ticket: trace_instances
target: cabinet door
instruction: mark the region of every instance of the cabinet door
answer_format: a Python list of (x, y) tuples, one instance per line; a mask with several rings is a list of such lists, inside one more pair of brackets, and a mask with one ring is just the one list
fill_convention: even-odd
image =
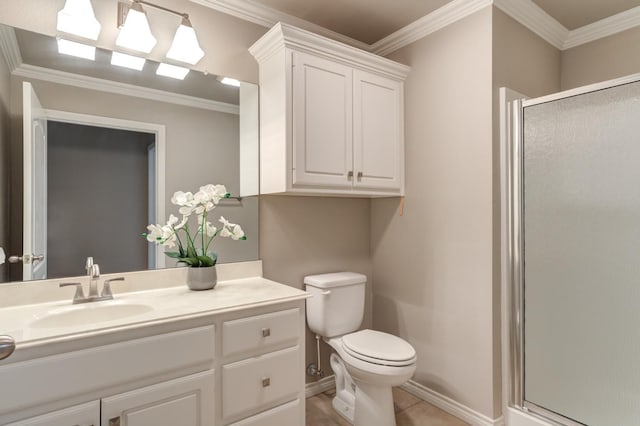
[(352, 187), (352, 180), (348, 173), (353, 170), (352, 165), (352, 68), (337, 63), (300, 52), (293, 52), (292, 124), (293, 128), (293, 186)]
[(354, 188), (367, 188), (387, 190), (394, 192), (402, 191), (403, 179), (404, 150), (403, 145), (403, 100), (402, 91), (403, 87), (401, 82), (358, 70), (354, 70), (354, 171), (355, 175)]
[(212, 370), (177, 379), (102, 399), (102, 426), (118, 426), (122, 425), (131, 426), (213, 426), (214, 420), (214, 374)]
[(93, 401), (88, 403), (71, 407), (13, 423), (8, 424), (7, 426), (100, 426), (100, 405), (99, 401)]

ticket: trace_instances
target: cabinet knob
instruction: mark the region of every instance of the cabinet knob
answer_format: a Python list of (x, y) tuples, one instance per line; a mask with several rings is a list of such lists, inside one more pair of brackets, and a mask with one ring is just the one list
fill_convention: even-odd
[(4, 359), (10, 356), (14, 351), (16, 346), (15, 341), (11, 336), (0, 335), (0, 360)]
[(352, 179), (354, 174), (353, 175), (353, 171), (349, 171), (347, 174), (347, 178), (350, 179)]
[(262, 337), (269, 337), (271, 334), (270, 328), (262, 328)]
[(360, 180), (361, 180), (363, 176), (363, 171), (362, 173), (361, 171), (357, 173), (357, 179)]
[(268, 377), (264, 377), (266, 378), (262, 378), (262, 387), (266, 387), (270, 386), (270, 378)]

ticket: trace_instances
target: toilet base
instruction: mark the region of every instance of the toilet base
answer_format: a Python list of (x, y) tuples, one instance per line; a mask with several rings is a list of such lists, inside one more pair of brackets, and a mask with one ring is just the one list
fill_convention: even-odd
[(356, 404), (355, 409), (355, 426), (396, 426), (392, 389), (388, 386), (378, 386), (356, 381), (356, 396), (355, 400)]
[(335, 410), (346, 420), (351, 424), (354, 424), (355, 400), (355, 386), (341, 359), (334, 353), (332, 353), (330, 359), (330, 363), (335, 376), (336, 390), (336, 396), (332, 399), (332, 404)]

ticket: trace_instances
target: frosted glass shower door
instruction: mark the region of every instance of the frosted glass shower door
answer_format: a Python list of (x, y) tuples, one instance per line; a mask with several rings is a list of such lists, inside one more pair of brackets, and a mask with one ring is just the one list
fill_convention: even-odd
[(634, 83), (530, 106), (524, 108), (523, 168), (524, 178), (523, 213), (524, 233), (524, 404), (535, 411), (540, 408), (586, 425), (640, 425), (640, 83)]

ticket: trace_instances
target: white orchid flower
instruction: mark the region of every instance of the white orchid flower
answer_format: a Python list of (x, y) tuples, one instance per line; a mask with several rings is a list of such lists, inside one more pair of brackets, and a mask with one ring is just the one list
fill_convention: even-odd
[(190, 192), (176, 191), (170, 200), (174, 205), (183, 206), (193, 206), (194, 202), (194, 195)]
[(172, 226), (178, 223), (178, 219), (175, 215), (171, 214), (170, 215), (168, 220), (167, 223), (168, 226)]
[(240, 225), (234, 224), (230, 222), (221, 216), (219, 220), (223, 224), (223, 228), (219, 235), (222, 237), (229, 237), (233, 239), (233, 240), (237, 240), (241, 239), (246, 236)]
[(187, 217), (191, 215), (196, 209), (196, 207), (194, 206), (183, 206), (179, 208), (179, 213)]
[(182, 221), (178, 224), (174, 226), (174, 229), (177, 230), (181, 229), (185, 226), (188, 221), (189, 217), (189, 215), (183, 215)]
[(4, 264), (6, 259), (6, 257), (4, 249), (1, 246), (0, 249), (0, 264)]
[(174, 247), (177, 238), (174, 231), (170, 225), (163, 225), (165, 226), (151, 224), (146, 228), (150, 231), (146, 236), (147, 240), (155, 243), (159, 245), (163, 245), (169, 247)]
[(206, 234), (208, 237), (212, 237), (216, 235), (217, 229), (211, 222), (207, 221), (206, 224), (205, 229), (206, 227)]
[(204, 192), (207, 196), (209, 200), (215, 204), (219, 203), (220, 199), (226, 198), (228, 193), (226, 187), (223, 185), (218, 185), (208, 184), (200, 188), (200, 192)]
[(202, 190), (202, 188), (201, 187), (200, 191), (196, 192), (193, 197), (193, 200), (195, 204), (205, 204), (210, 201), (210, 198), (208, 193)]

